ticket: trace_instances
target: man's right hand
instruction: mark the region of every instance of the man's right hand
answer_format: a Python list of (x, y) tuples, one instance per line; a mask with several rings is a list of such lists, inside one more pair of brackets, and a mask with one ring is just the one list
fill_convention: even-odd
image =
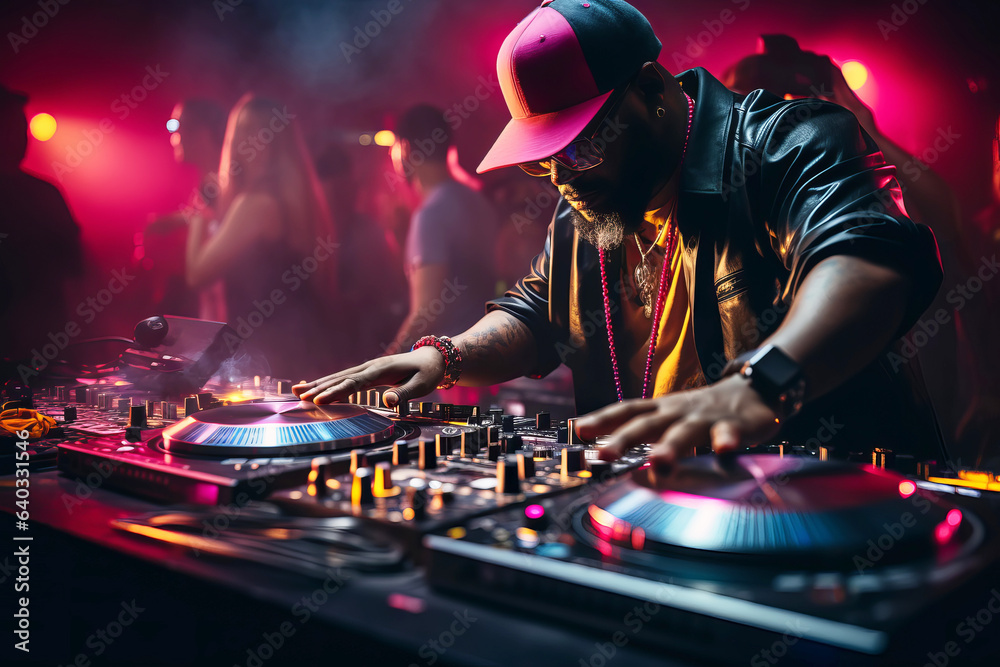
[(384, 401), (388, 407), (394, 407), (400, 402), (429, 394), (444, 380), (445, 362), (441, 353), (429, 345), (410, 352), (384, 357), (308, 382), (304, 381), (293, 386), (292, 391), (298, 398), (320, 404), (327, 404), (343, 400), (351, 394), (374, 387), (389, 385), (394, 388), (384, 393)]

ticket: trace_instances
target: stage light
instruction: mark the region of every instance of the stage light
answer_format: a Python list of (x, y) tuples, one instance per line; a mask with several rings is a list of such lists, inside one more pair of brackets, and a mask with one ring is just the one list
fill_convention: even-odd
[(174, 118), (170, 118), (170, 119), (166, 121), (166, 128), (170, 133), (176, 132), (179, 128), (180, 124), (179, 120)]
[(372, 142), (372, 136), (368, 133), (360, 135), (359, 140), (360, 145), (365, 146), (369, 146)]
[(34, 116), (31, 120), (29, 125), (32, 136), (36, 139), (43, 142), (52, 138), (56, 131), (57, 127), (56, 121), (52, 115), (45, 113), (41, 113)]
[(841, 70), (849, 86), (852, 90), (856, 91), (863, 87), (868, 79), (868, 70), (864, 65), (857, 61), (847, 61), (841, 66)]
[(374, 136), (374, 143), (379, 146), (389, 147), (393, 145), (395, 141), (395, 136), (393, 132), (388, 130), (380, 130)]

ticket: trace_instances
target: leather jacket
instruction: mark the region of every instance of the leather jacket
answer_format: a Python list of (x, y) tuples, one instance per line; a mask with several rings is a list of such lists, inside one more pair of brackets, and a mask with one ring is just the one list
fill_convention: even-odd
[[(907, 218), (893, 167), (886, 164), (879, 149), (847, 109), (816, 99), (783, 100), (760, 89), (745, 96), (732, 93), (701, 67), (675, 77), (695, 102), (691, 133), (680, 180), (677, 219), (683, 249), (682, 262), (692, 310), (693, 338), (704, 376), (710, 384), (734, 369), (726, 364), (743, 353), (758, 348), (781, 323), (804, 277), (819, 261), (836, 254), (859, 256), (894, 268), (911, 279), (905, 316), (897, 335), (902, 337), (931, 302), (943, 278), (933, 232)], [(573, 371), (577, 412), (586, 413), (616, 401), (605, 322), (598, 251), (575, 233), (569, 203), (559, 200), (542, 253), (534, 259), (530, 272), (505, 295), (486, 306), (511, 313), (531, 329), (538, 347), (538, 362), (532, 376), (543, 376), (565, 362)], [(777, 440), (814, 447), (825, 446), (841, 457), (881, 447), (923, 458), (942, 456), (940, 432), (915, 360), (891, 356), (898, 340), (865, 369), (832, 392), (812, 402), (784, 424)], [(621, 276), (621, 252), (607, 252), (609, 287)], [(613, 325), (621, 328), (617, 292), (611, 288)]]

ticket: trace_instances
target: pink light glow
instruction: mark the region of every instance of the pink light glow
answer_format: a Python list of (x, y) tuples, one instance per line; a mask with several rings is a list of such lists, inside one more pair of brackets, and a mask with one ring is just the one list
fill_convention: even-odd
[(916, 490), (916, 486), (913, 482), (908, 480), (904, 480), (899, 483), (899, 493), (903, 498), (907, 498), (911, 496)]
[(544, 508), (538, 504), (533, 504), (526, 507), (524, 511), (526, 516), (531, 519), (538, 519), (544, 516), (545, 512)]

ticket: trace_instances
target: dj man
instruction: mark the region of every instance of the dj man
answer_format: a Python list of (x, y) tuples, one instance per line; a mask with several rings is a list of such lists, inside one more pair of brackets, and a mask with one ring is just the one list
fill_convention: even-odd
[(535, 176), (548, 177), (562, 195), (544, 246), (527, 275), (504, 297), (488, 303), (486, 316), (464, 334), (422, 338), (411, 352), (382, 358), (294, 387), (301, 398), (327, 404), (368, 386), (395, 385), (384, 397), (389, 405), (426, 394), (438, 386), (493, 384), (523, 375), (543, 376), (565, 362), (573, 371), (578, 412), (594, 412), (577, 422), (580, 437), (611, 436), (601, 456), (614, 457), (638, 443), (654, 444), (653, 456), (665, 464), (709, 443), (717, 453), (749, 444), (781, 441), (830, 447), (834, 456), (881, 447), (922, 457), (941, 455), (937, 424), (914, 364), (894, 347), (930, 302), (942, 279), (933, 233), (907, 219), (893, 170), (850, 112), (831, 103), (808, 99), (784, 101), (761, 90), (736, 96), (700, 67), (673, 76), (655, 61), (662, 47), (646, 18), (622, 0), (546, 0), (511, 31), (498, 55), (498, 76), (512, 117), (477, 171), (516, 165)]

